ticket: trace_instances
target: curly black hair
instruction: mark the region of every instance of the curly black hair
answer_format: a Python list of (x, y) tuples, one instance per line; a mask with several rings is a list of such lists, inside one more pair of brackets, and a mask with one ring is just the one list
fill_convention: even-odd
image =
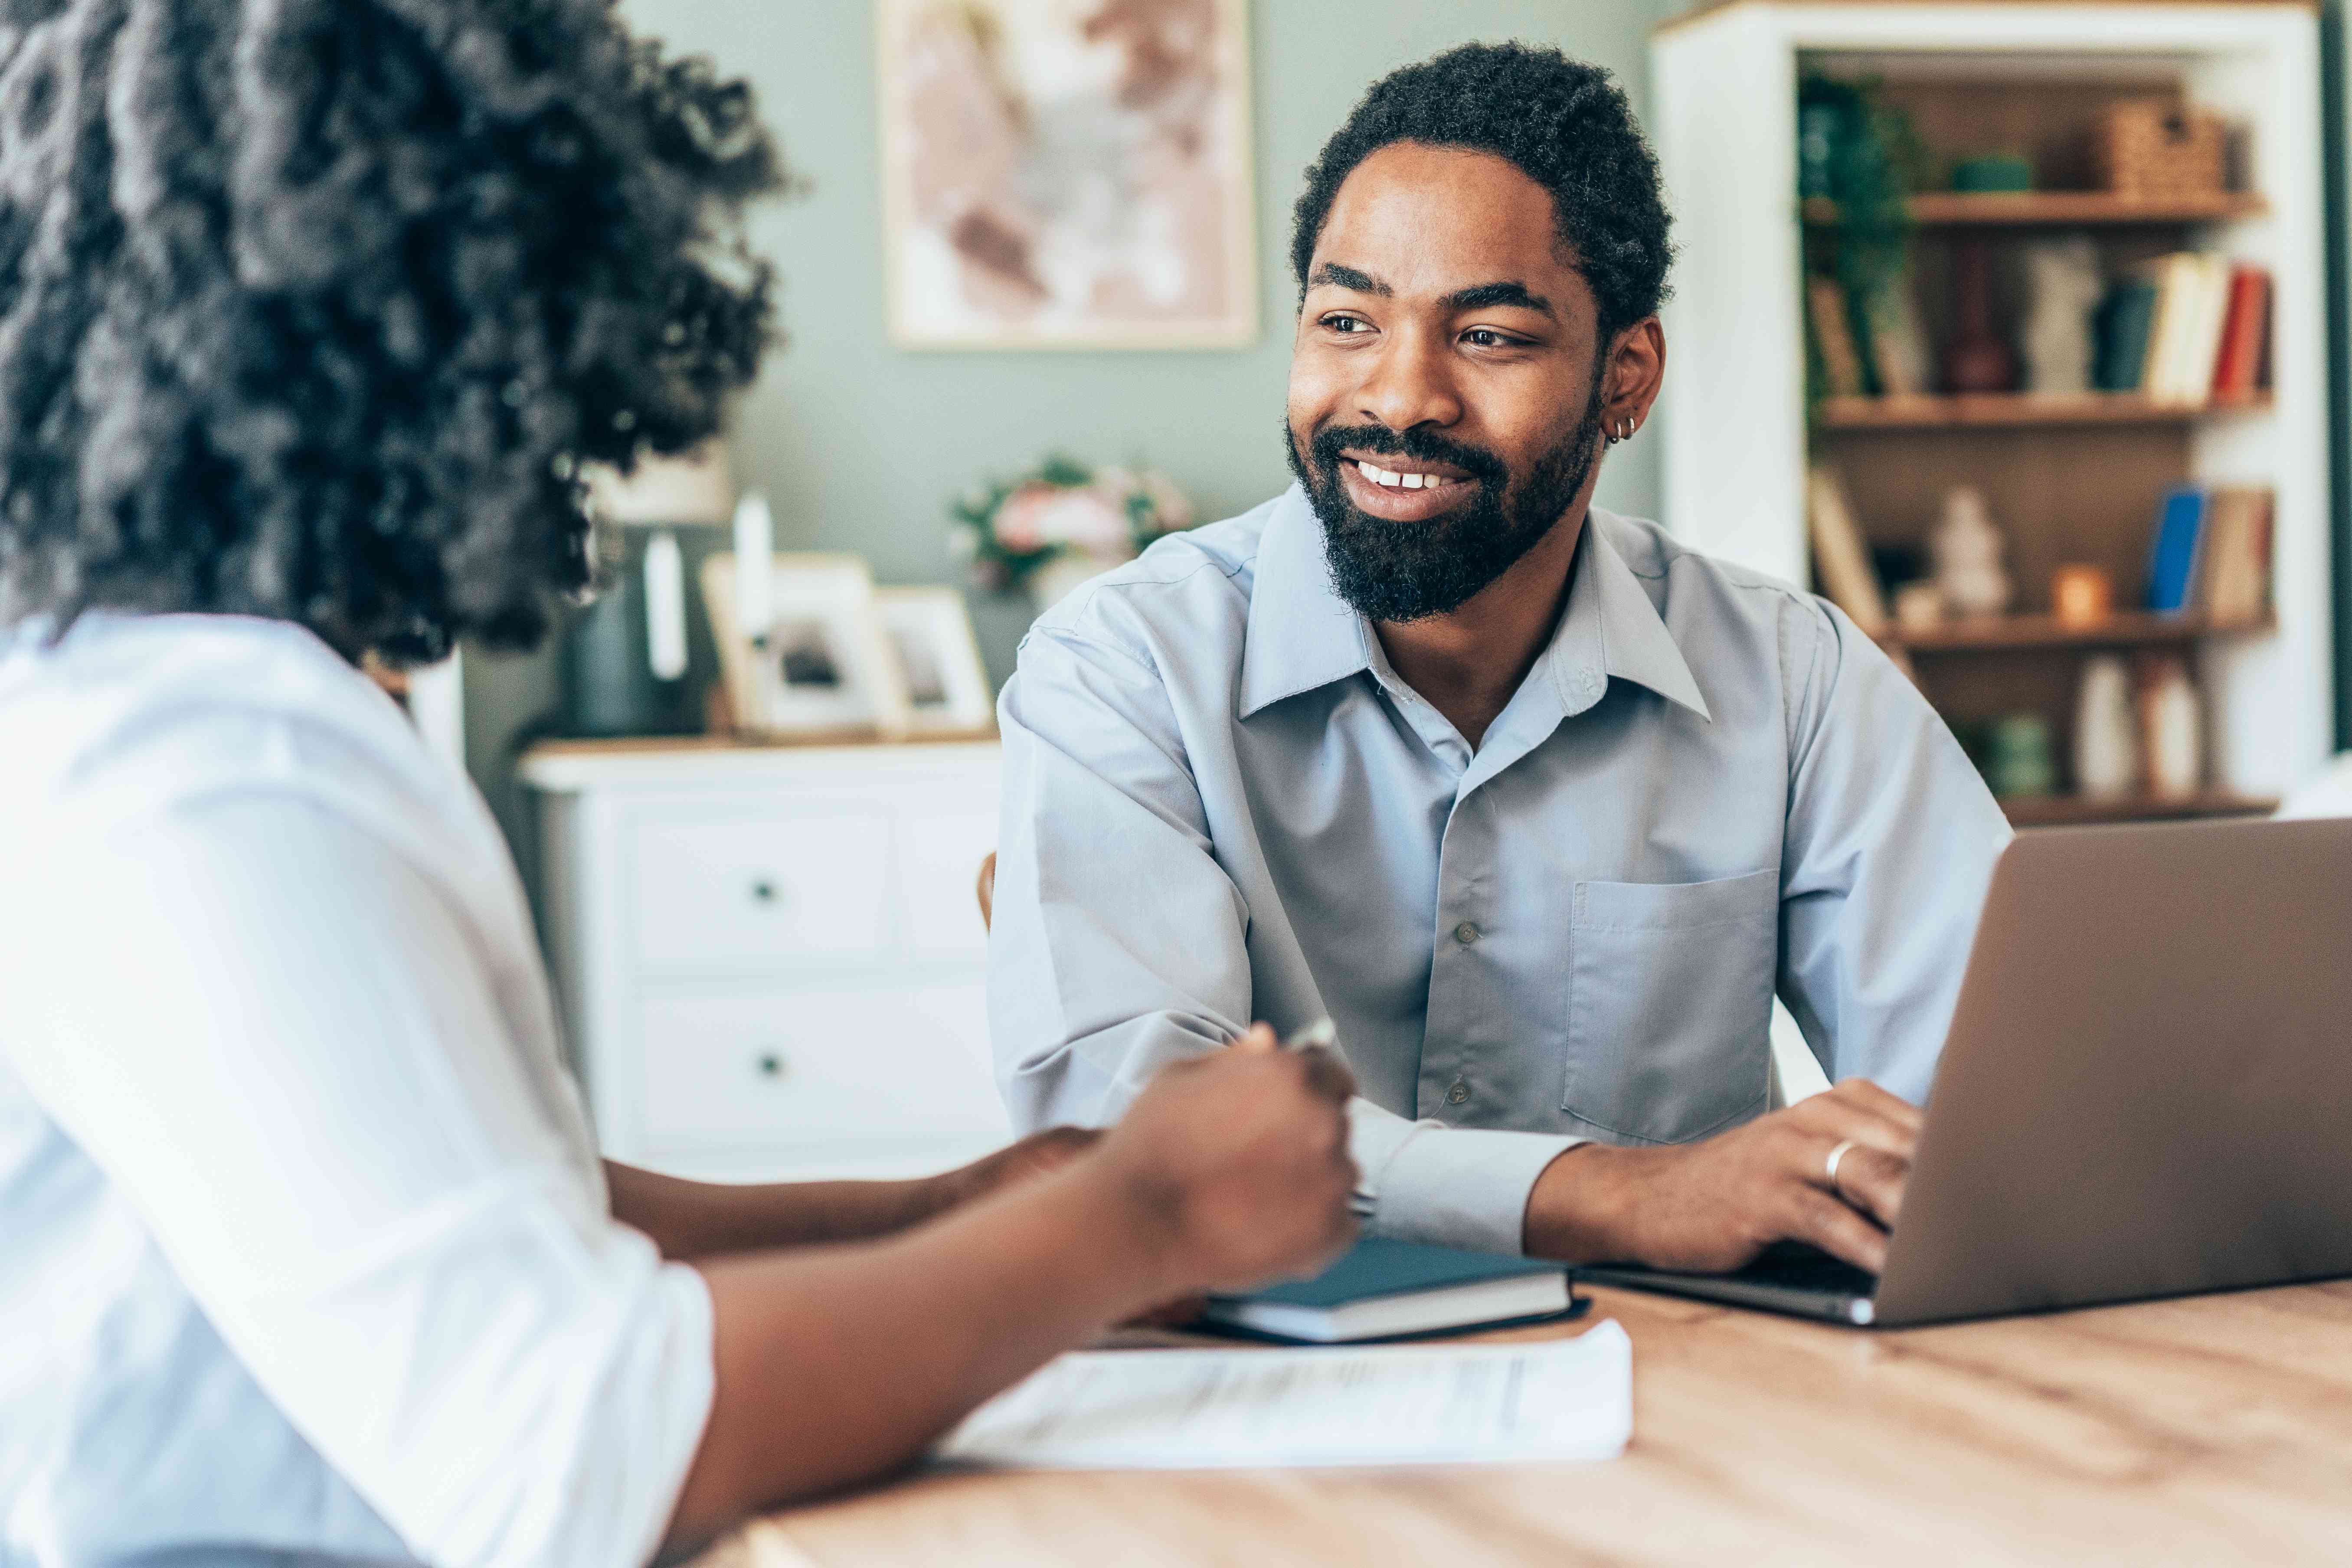
[(741, 205), (782, 179), (746, 86), (629, 36), (606, 0), (0, 0), (0, 624), (47, 615), (59, 633), (87, 608), (240, 613), (301, 623), (344, 653), (407, 663), (440, 657), (458, 636), (527, 647), (589, 572), (580, 465), (685, 450), (718, 428), (727, 395), (751, 379), (769, 333), (772, 279), (740, 237)]
[(1666, 294), (1664, 279), (1673, 254), (1656, 163), (1622, 92), (1605, 69), (1571, 59), (1557, 49), (1508, 43), (1465, 45), (1391, 73), (1370, 88), (1307, 171), (1306, 185), (1295, 207), (1291, 258), (1302, 297), (1314, 250), (1336, 195), (1349, 174), (1371, 153), (1399, 141), (1470, 149), (1504, 157), (1552, 195), (1559, 235), (1597, 299), (1602, 340), (1654, 312)]

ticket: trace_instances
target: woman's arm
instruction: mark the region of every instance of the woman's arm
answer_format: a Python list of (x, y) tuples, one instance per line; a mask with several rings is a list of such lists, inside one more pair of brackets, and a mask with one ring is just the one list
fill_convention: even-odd
[(1112, 1322), (1174, 1294), (1244, 1285), (1318, 1265), (1353, 1235), (1343, 1104), (1353, 1085), (1336, 1060), (1321, 1053), (1283, 1053), (1262, 1026), (1232, 1050), (1168, 1069), (1099, 1145), (1060, 1170), (883, 1243), (718, 1259), (702, 1267), (716, 1312), (716, 1391), (708, 1424), (670, 1523), (670, 1547), (695, 1544), (755, 1510), (876, 1475), (907, 1462), (983, 1399)]
[(1090, 1147), (1100, 1135), (1097, 1131), (1066, 1127), (1041, 1131), (964, 1166), (930, 1177), (900, 1181), (856, 1181), (746, 1185), (694, 1182), (606, 1160), (604, 1168), (613, 1216), (652, 1238), (666, 1259), (695, 1259), (771, 1248), (879, 1238), (893, 1235), (1009, 1185), (1060, 1170)]

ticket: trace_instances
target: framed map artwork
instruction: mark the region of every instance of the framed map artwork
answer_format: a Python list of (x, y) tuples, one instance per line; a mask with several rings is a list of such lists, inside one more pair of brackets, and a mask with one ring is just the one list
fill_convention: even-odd
[(1246, 0), (877, 0), (889, 328), (894, 342), (914, 348), (1202, 348), (1246, 345), (1257, 335)]

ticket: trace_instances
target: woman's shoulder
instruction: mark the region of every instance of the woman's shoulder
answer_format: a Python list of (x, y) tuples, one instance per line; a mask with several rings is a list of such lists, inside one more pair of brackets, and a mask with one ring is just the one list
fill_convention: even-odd
[(309, 631), (287, 622), (219, 615), (129, 615), (85, 614), (59, 638), (42, 623), (23, 624), (0, 639), (0, 834), (102, 832), (163, 818), (219, 796), (273, 793), (301, 797), (351, 816), (418, 820), (448, 815), (458, 779), (421, 745), (400, 710), (376, 686)]

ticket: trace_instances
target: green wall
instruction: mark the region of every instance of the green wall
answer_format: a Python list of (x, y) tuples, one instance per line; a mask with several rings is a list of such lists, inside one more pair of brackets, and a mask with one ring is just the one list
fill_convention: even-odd
[[(857, 551), (885, 583), (957, 581), (944, 542), (944, 503), (982, 473), (1020, 467), (1050, 447), (1108, 462), (1140, 457), (1168, 470), (1212, 519), (1247, 509), (1288, 483), (1278, 437), (1293, 307), (1286, 261), (1288, 214), (1304, 167), (1371, 79), (1462, 40), (1515, 38), (1549, 41), (1617, 72), (1640, 110), (1646, 97), (1648, 29), (1685, 0), (1250, 0), (1262, 335), (1254, 348), (1217, 353), (913, 353), (886, 342), (876, 119), (872, 0), (624, 0), (636, 27), (750, 78), (806, 192), (758, 212), (752, 238), (780, 269), (784, 343), (739, 411), (735, 449), (740, 479), (772, 498), (782, 546)], [(544, 654), (527, 660), (472, 660), (467, 681), (469, 744), (476, 771), (514, 837), (523, 821), (507, 773), (512, 739), (555, 700), (554, 661)], [(1601, 484), (1601, 504), (1643, 515), (1654, 513), (1656, 458), (1641, 439), (1611, 456)], [(1028, 614), (1023, 603), (976, 598), (974, 615), (994, 675), (1007, 674)]]

